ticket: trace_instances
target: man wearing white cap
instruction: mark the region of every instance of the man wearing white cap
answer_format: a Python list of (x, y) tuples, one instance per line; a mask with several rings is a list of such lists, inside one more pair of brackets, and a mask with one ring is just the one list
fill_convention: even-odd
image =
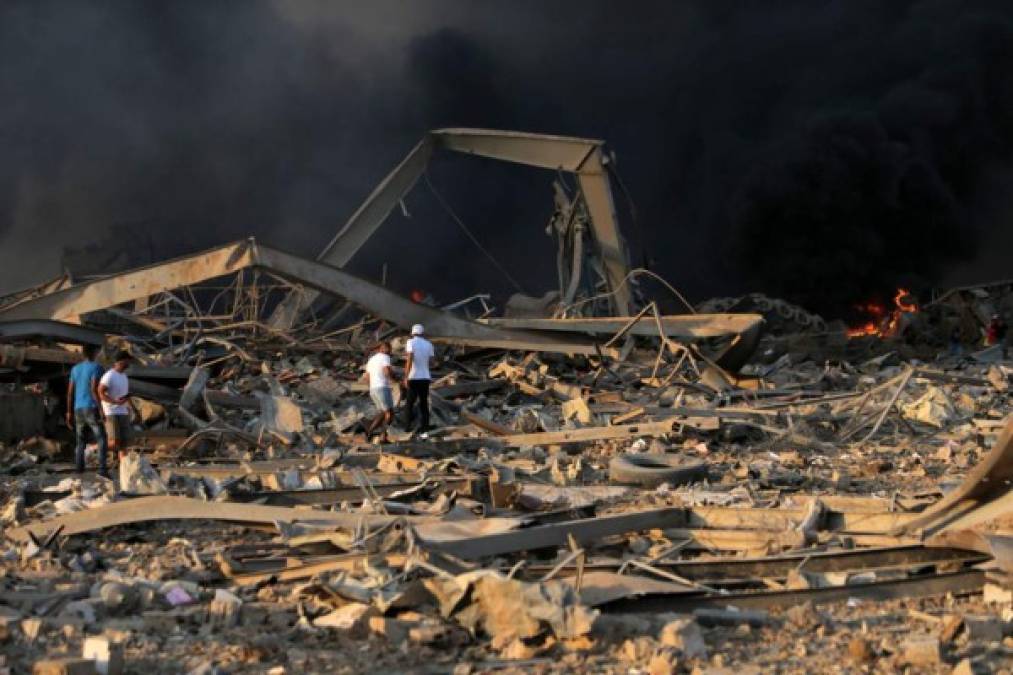
[(429, 367), (430, 361), (434, 355), (434, 347), (424, 336), (424, 327), (420, 324), (414, 324), (411, 330), (412, 337), (407, 341), (406, 348), (405, 387), (407, 391), (406, 400), (407, 413), (406, 428), (410, 430), (415, 416), (415, 403), (419, 403), (420, 421), (419, 431), (424, 432), (430, 428), (429, 393), (431, 378)]

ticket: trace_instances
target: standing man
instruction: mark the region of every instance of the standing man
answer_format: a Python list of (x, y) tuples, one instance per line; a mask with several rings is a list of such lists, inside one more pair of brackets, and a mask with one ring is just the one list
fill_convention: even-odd
[(434, 355), (434, 347), (424, 336), (424, 326), (416, 323), (411, 330), (411, 336), (406, 345), (406, 363), (404, 379), (404, 385), (407, 390), (406, 403), (407, 411), (406, 428), (410, 430), (415, 414), (414, 408), (417, 400), (420, 413), (420, 421), (419, 432), (425, 432), (430, 429), (429, 390), (431, 379), (429, 364)]
[(105, 426), (110, 448), (118, 452), (118, 457), (122, 460), (131, 432), (130, 420), (129, 391), (129, 381), (125, 372), (132, 360), (131, 355), (125, 351), (120, 351), (112, 368), (103, 375), (99, 383), (98, 392), (102, 402), (102, 406), (105, 417)]
[(998, 314), (996, 314), (997, 325), (996, 330), (997, 344), (1002, 345), (1002, 355), (1004, 359), (1010, 342), (1008, 326), (1003, 317)]
[(984, 344), (986, 346), (992, 346), (999, 343), (1000, 317), (998, 314), (994, 314), (986, 328)]
[(394, 379), (390, 355), (391, 350), (389, 342), (385, 341), (379, 343), (374, 353), (367, 362), (365, 368), (368, 381), (370, 396), (379, 413), (367, 428), (367, 436), (371, 436), (378, 426), (382, 425), (381, 443), (389, 443), (388, 428), (393, 419), (393, 402), (392, 383)]
[(97, 347), (85, 344), (83, 351), (84, 360), (74, 366), (71, 370), (68, 383), (66, 420), (68, 427), (74, 429), (76, 440), (75, 454), (76, 470), (79, 474), (85, 471), (85, 445), (86, 431), (90, 429), (98, 446), (99, 460), (99, 475), (108, 479), (106, 439), (102, 429), (101, 421), (104, 417), (99, 407), (100, 397), (98, 391), (99, 382), (103, 374), (103, 369), (95, 360)]

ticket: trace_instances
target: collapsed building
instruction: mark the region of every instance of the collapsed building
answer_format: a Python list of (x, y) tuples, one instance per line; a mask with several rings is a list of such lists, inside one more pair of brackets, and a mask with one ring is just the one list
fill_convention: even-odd
[[(997, 669), (1012, 653), (1010, 479), (1013, 475), (1010, 364), (1001, 345), (970, 349), (987, 317), (1010, 308), (1010, 283), (952, 290), (860, 337), (794, 305), (759, 295), (713, 300), (671, 316), (637, 284), (649, 272), (631, 268), (611, 196), (608, 157), (600, 141), (487, 130), (451, 129), (430, 132), (381, 183), (314, 260), (249, 239), (117, 274), (75, 279), (70, 274), (0, 300), (0, 439), (4, 461), (4, 576), (0, 581), (0, 632), (13, 667), (65, 673), (159, 668), (172, 672), (410, 669), (476, 670), (648, 670), (653, 673), (748, 664), (812, 671), (846, 659), (856, 667)], [(465, 299), (442, 307), (415, 301), (342, 270), (417, 182), (437, 150), (471, 154), (556, 171), (554, 213), (546, 232), (556, 241), (558, 287), (538, 297), (513, 295), (499, 317)], [(132, 352), (131, 393), (137, 403), (135, 450), (119, 465), (118, 481), (72, 474), (60, 404), (66, 373), (85, 344)], [(378, 340), (399, 336), (418, 322), (439, 345), (431, 398), (439, 428), (425, 436), (397, 431), (391, 444), (372, 444), (363, 429), (372, 412), (360, 374), (364, 356)], [(943, 349), (956, 323), (970, 348), (955, 355)]]

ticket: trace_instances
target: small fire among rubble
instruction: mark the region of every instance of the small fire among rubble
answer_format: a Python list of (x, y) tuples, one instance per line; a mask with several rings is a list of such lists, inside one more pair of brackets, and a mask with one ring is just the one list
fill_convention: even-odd
[(919, 309), (916, 301), (907, 289), (898, 288), (893, 299), (894, 306), (888, 310), (882, 303), (872, 301), (856, 304), (854, 309), (870, 318), (863, 324), (850, 328), (847, 332), (849, 337), (873, 336), (888, 337), (896, 335), (899, 328), (901, 318), (904, 313), (917, 313)]

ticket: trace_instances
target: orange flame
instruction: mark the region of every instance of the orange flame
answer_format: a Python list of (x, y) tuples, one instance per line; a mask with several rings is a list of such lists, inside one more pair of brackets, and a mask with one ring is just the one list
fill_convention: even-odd
[(870, 321), (862, 326), (849, 328), (847, 330), (847, 335), (850, 337), (856, 337), (879, 334), (879, 330), (874, 322)]
[(907, 296), (912, 299), (908, 290), (899, 287), (893, 301), (899, 311), (913, 313), (918, 311), (917, 304), (913, 302), (909, 303), (904, 303), (902, 299)]
[[(859, 303), (855, 308), (869, 315), (874, 318), (861, 326), (849, 328), (846, 333), (849, 337), (872, 336), (890, 336), (896, 334), (900, 324), (900, 320), (903, 313), (916, 313), (919, 309), (908, 289), (898, 288), (894, 298), (894, 307), (888, 314), (881, 304), (874, 302)], [(909, 302), (905, 302), (903, 298), (908, 298)]]

